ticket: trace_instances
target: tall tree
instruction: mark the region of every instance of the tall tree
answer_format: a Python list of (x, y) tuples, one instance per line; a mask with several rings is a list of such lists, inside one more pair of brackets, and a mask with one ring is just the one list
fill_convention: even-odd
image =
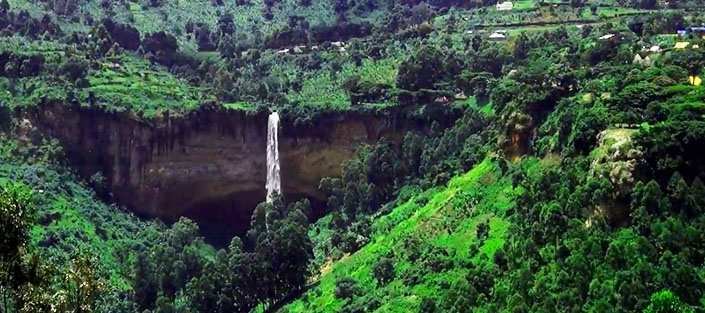
[(0, 14), (5, 14), (9, 11), (10, 7), (10, 6), (7, 0), (4, 0), (0, 1)]
[(255, 250), (256, 257), (261, 270), (259, 285), (265, 287), (260, 289), (260, 297), (266, 302), (275, 303), (293, 291), (300, 290), (305, 284), (309, 274), (308, 265), (313, 256), (312, 249), (312, 244), (308, 235), (308, 219), (301, 209), (307, 207), (306, 203), (291, 203), (286, 210), (282, 202), (276, 199), (274, 203), (260, 204), (253, 215), (252, 228), (248, 235), (252, 239), (256, 239)]
[(23, 283), (22, 262), (22, 257), (25, 253), (30, 240), (30, 231), (35, 218), (36, 209), (33, 204), (31, 191), (23, 185), (15, 184), (4, 188), (0, 187), (0, 312), (9, 312), (10, 306), (10, 298), (12, 291), (19, 287)]
[(137, 254), (137, 258), (134, 267), (135, 276), (133, 280), (133, 289), (135, 292), (135, 301), (137, 304), (140, 311), (153, 309), (154, 308), (158, 293), (158, 284), (154, 275), (152, 267), (147, 255), (143, 252)]
[(97, 277), (95, 269), (95, 261), (89, 257), (83, 256), (79, 256), (70, 263), (64, 274), (63, 289), (67, 291), (68, 305), (72, 313), (90, 313), (95, 312), (98, 299), (101, 292), (104, 291), (105, 283)]
[(686, 201), (687, 197), (689, 193), (689, 188), (687, 184), (679, 172), (674, 172), (669, 181), (667, 188), (669, 197), (670, 197), (675, 210), (679, 211), (685, 209)]

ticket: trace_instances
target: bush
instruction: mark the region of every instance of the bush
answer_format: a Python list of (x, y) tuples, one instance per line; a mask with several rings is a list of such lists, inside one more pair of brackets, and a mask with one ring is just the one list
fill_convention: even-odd
[(437, 312), (436, 301), (431, 298), (425, 297), (423, 297), (419, 309), (419, 313), (435, 313)]
[(680, 300), (678, 296), (667, 290), (664, 290), (659, 292), (655, 293), (651, 296), (650, 304), (644, 311), (644, 313), (690, 313), (694, 312), (694, 309), (685, 304)]
[[(447, 89), (443, 87), (454, 80), (455, 76), (459, 74), (462, 67), (459, 57), (452, 52), (447, 50), (443, 50), (434, 46), (422, 46), (417, 53), (405, 61), (400, 66), (397, 81), (397, 87), (412, 92), (412, 98), (401, 97), (399, 102), (408, 104), (416, 102), (427, 103), (432, 102), (435, 98), (436, 94), (421, 90), (426, 90)], [(421, 94), (416, 93), (422, 91)]]
[(361, 294), (361, 291), (356, 280), (350, 277), (345, 277), (336, 281), (335, 286), (334, 297), (337, 299), (351, 300)]
[(84, 79), (87, 73), (89, 64), (86, 59), (78, 56), (71, 56), (65, 61), (61, 64), (58, 73), (66, 77), (72, 83), (76, 82), (80, 79)]
[(385, 285), (395, 279), (395, 275), (394, 262), (390, 258), (382, 257), (373, 265), (373, 272), (375, 277), (380, 284)]

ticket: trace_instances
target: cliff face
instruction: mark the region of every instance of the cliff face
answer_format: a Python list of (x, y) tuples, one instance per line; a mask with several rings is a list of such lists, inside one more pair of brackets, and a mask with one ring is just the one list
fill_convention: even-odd
[[(59, 139), (73, 166), (86, 178), (100, 171), (105, 178), (105, 187), (111, 200), (124, 205), (138, 214), (171, 219), (186, 215), (202, 224), (222, 227), (217, 232), (243, 233), (248, 227), (251, 212), (255, 205), (265, 200), (266, 153), (266, 113), (250, 116), (241, 113), (205, 108), (183, 117), (167, 117), (143, 122), (126, 114), (116, 114), (53, 102), (34, 110), (21, 113), (35, 133)], [(400, 144), (406, 130), (423, 128), (423, 123), (399, 118), (352, 113), (352, 114), (322, 116), (313, 125), (296, 126), (284, 118), (280, 136), (280, 147), (282, 178), (282, 190), (287, 200), (304, 197), (325, 201), (317, 188), (321, 177), (339, 175), (342, 161), (353, 156), (359, 144), (376, 142), (381, 136)]]

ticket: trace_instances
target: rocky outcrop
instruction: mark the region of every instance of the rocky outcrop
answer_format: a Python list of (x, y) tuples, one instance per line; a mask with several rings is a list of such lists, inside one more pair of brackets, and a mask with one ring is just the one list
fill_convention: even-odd
[[(127, 114), (107, 113), (100, 110), (67, 105), (55, 102), (21, 114), (36, 132), (59, 140), (72, 164), (85, 178), (100, 172), (105, 178), (104, 186), (109, 200), (122, 204), (139, 214), (170, 219), (187, 216), (206, 224), (210, 223), (227, 227), (230, 231), (243, 232), (248, 228), (251, 211), (255, 205), (265, 199), (266, 152), (266, 112), (254, 115), (206, 107), (182, 117), (162, 117), (144, 122)], [(377, 115), (367, 114), (324, 115), (310, 125), (295, 125), (284, 117), (280, 139), (282, 190), (288, 201), (305, 196), (321, 202), (325, 199), (317, 188), (320, 178), (339, 174), (342, 161), (353, 156), (359, 144), (375, 142), (383, 136), (400, 144), (406, 130), (423, 128), (424, 123), (406, 119), (396, 119), (393, 114)]]
[(359, 145), (363, 143), (373, 143), (384, 137), (400, 146), (406, 131), (424, 129), (428, 123), (422, 121), (399, 117), (392, 114), (380, 115), (353, 113), (323, 116), (310, 125), (298, 126), (293, 125), (285, 120), (280, 141), (282, 180), (282, 188), (285, 193), (306, 195), (322, 200), (323, 195), (318, 189), (318, 184), (322, 177), (339, 175), (342, 162), (354, 156)]
[(69, 106), (55, 102), (25, 113), (25, 118), (42, 134), (59, 140), (72, 164), (79, 172), (87, 177), (100, 171), (105, 178), (105, 186), (113, 200), (139, 213), (152, 216), (174, 217), (184, 215), (188, 208), (204, 200), (261, 189), (264, 184), (264, 160), (255, 156), (264, 155), (266, 130), (258, 125), (259, 116), (249, 117), (242, 114), (230, 113), (207, 109), (196, 112), (186, 117), (167, 117), (144, 122), (125, 114), (106, 113), (100, 110)]
[(636, 182), (636, 176), (644, 165), (643, 152), (634, 145), (633, 137), (639, 130), (635, 128), (611, 128), (601, 132), (598, 136), (598, 146), (590, 153), (591, 163), (588, 178), (605, 179), (612, 185), (613, 192), (610, 196), (611, 200), (608, 204), (601, 205), (596, 208), (599, 214), (606, 216), (611, 220), (620, 223), (626, 221), (629, 215), (629, 196)]

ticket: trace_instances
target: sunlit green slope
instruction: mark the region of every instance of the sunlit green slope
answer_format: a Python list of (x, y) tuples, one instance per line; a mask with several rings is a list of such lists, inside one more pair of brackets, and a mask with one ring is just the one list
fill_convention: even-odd
[[(424, 297), (435, 296), (450, 285), (462, 284), (470, 268), (480, 268), (491, 265), (491, 259), (495, 252), (504, 242), (505, 235), (510, 223), (504, 218), (505, 212), (514, 206), (516, 198), (524, 191), (520, 188), (514, 188), (509, 178), (503, 175), (497, 163), (488, 158), (473, 168), (470, 172), (456, 177), (444, 188), (432, 189), (415, 196), (405, 203), (397, 207), (389, 214), (374, 220), (372, 241), (359, 251), (335, 262), (324, 265), (318, 285), (297, 301), (284, 309), (293, 312), (334, 312), (343, 306), (347, 300), (335, 298), (336, 280), (349, 276), (357, 281), (357, 289), (367, 295), (357, 300), (365, 305), (371, 305), (364, 298), (368, 297), (382, 299), (375, 312), (415, 312)], [(394, 266), (394, 279), (382, 286), (375, 277), (373, 264), (382, 258), (390, 258)], [(489, 224), (489, 235), (484, 239), (477, 238), (478, 225)]]

